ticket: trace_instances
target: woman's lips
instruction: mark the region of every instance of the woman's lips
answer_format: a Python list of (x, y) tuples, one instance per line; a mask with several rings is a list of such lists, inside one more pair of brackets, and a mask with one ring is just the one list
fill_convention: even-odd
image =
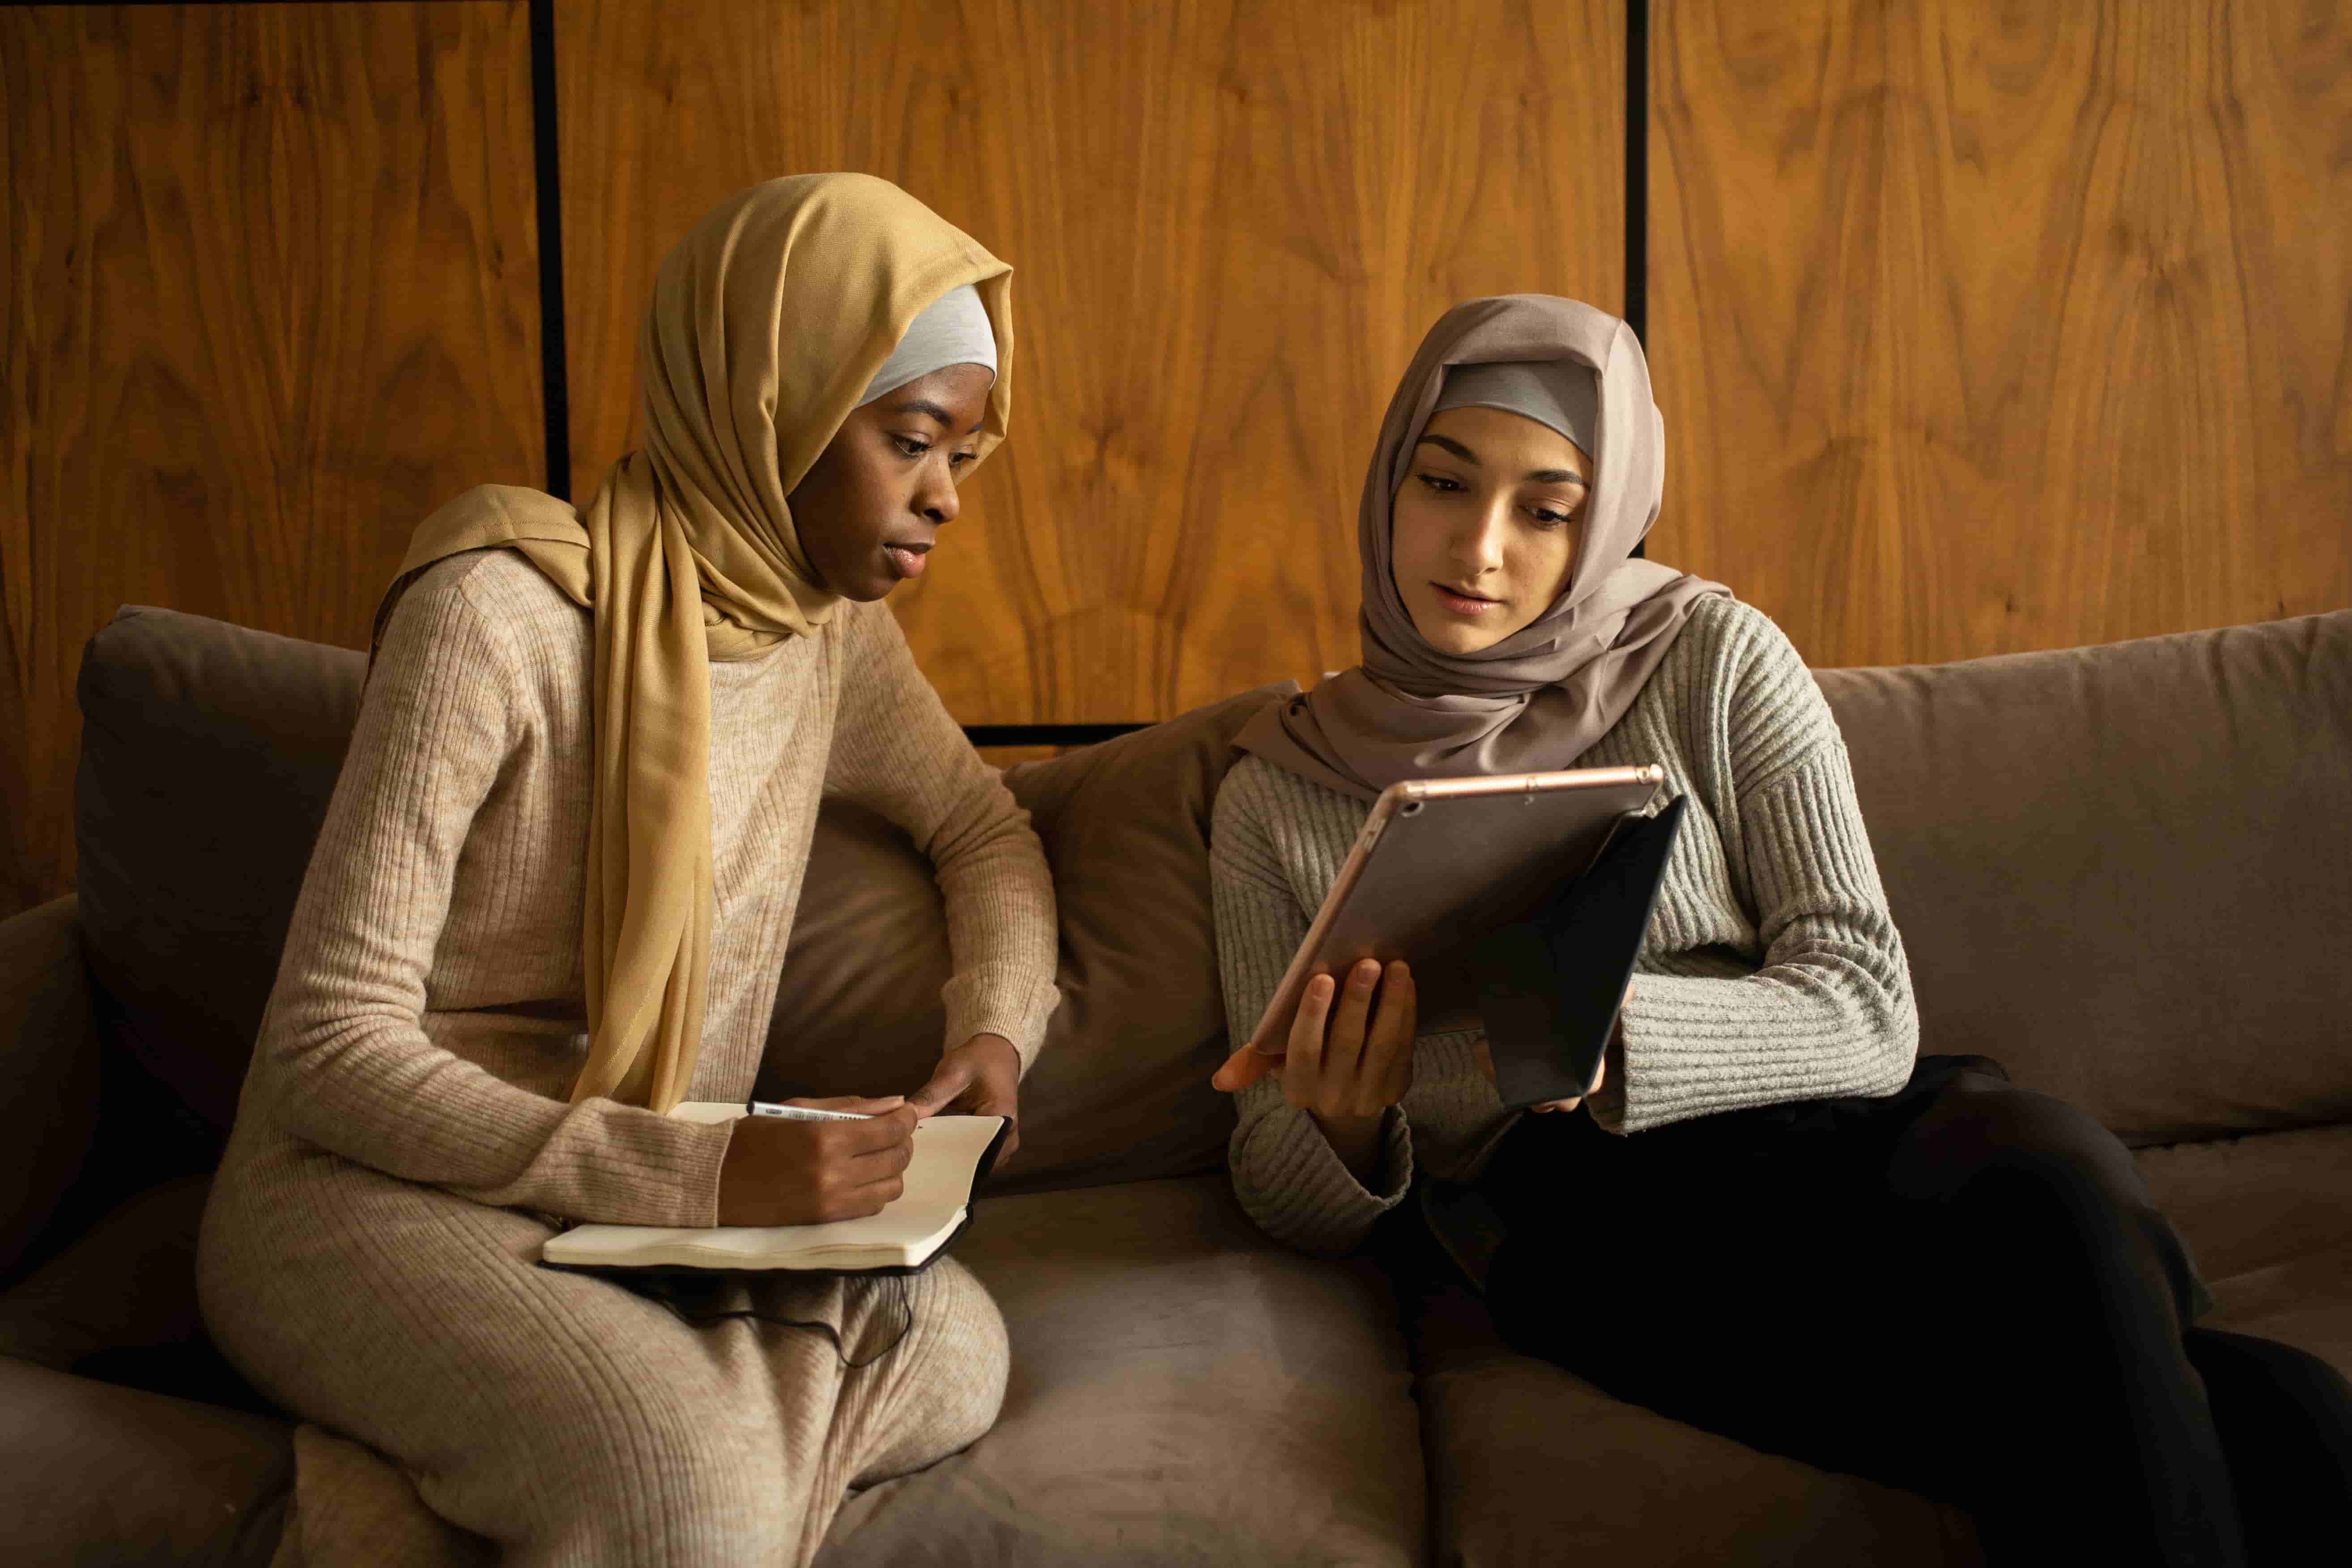
[(1442, 605), (1455, 614), (1474, 616), (1500, 607), (1500, 601), (1465, 595), (1433, 582), (1430, 585)]
[(885, 552), (894, 570), (901, 580), (911, 580), (922, 574), (926, 565), (927, 554), (903, 546), (885, 546)]

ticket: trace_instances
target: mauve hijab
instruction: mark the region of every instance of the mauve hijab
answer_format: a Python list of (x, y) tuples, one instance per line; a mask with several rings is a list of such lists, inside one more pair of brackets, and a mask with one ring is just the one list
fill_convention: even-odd
[[(1361, 664), (1329, 677), (1300, 697), (1262, 711), (1237, 736), (1236, 745), (1284, 769), (1368, 801), (1398, 781), (1570, 768), (1629, 709), (1700, 598), (1729, 589), (1631, 554), (1660, 513), (1664, 468), (1663, 429), (1639, 342), (1623, 321), (1574, 300), (1526, 293), (1469, 300), (1447, 311), (1427, 333), (1389, 405), (1363, 491), (1358, 525), (1362, 576)], [(1470, 655), (1449, 655), (1432, 647), (1414, 626), (1391, 578), (1392, 503), (1453, 367), (1496, 363), (1569, 360), (1592, 372), (1598, 394), (1589, 488), (1570, 583), (1544, 615), (1496, 645)]]

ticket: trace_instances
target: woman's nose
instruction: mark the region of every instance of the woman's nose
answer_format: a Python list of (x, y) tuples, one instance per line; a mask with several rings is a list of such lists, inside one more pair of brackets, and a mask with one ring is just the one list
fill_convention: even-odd
[(1504, 544), (1507, 521), (1507, 508), (1501, 504), (1481, 510), (1454, 538), (1454, 560), (1465, 575), (1471, 576), (1500, 569), (1504, 563)]
[(936, 525), (942, 525), (955, 520), (960, 510), (960, 503), (953, 479), (942, 471), (935, 476), (928, 474), (917, 500), (917, 510)]

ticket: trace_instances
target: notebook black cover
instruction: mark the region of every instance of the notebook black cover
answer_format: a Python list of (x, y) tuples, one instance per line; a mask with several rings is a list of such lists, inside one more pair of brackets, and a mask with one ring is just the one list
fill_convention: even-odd
[(1525, 920), (1498, 928), (1475, 944), (1471, 961), (1500, 1099), (1507, 1109), (1585, 1094), (1598, 1068), (1643, 941), (1685, 805), (1679, 795), (1654, 816), (1629, 818), (1591, 867)]

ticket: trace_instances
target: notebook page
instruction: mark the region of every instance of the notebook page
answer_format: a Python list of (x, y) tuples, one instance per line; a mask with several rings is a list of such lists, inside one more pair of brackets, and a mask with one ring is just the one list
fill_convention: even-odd
[(705, 1250), (740, 1256), (789, 1250), (796, 1253), (846, 1245), (912, 1246), (931, 1240), (953, 1228), (962, 1215), (980, 1158), (995, 1134), (1000, 1117), (939, 1116), (919, 1125), (913, 1136), (914, 1151), (900, 1195), (872, 1216), (822, 1224), (772, 1227), (736, 1226), (661, 1233)]
[[(542, 1251), (548, 1260), (572, 1263), (633, 1260), (656, 1253), (709, 1267), (757, 1267), (780, 1256), (821, 1262), (824, 1255), (901, 1254), (917, 1260), (961, 1223), (981, 1159), (1003, 1121), (996, 1116), (939, 1116), (919, 1124), (901, 1195), (875, 1215), (823, 1224), (772, 1227), (731, 1226), (707, 1228), (589, 1225), (576, 1227), (551, 1239)], [(739, 1105), (687, 1101), (670, 1114), (709, 1123), (729, 1121), (744, 1114)]]

